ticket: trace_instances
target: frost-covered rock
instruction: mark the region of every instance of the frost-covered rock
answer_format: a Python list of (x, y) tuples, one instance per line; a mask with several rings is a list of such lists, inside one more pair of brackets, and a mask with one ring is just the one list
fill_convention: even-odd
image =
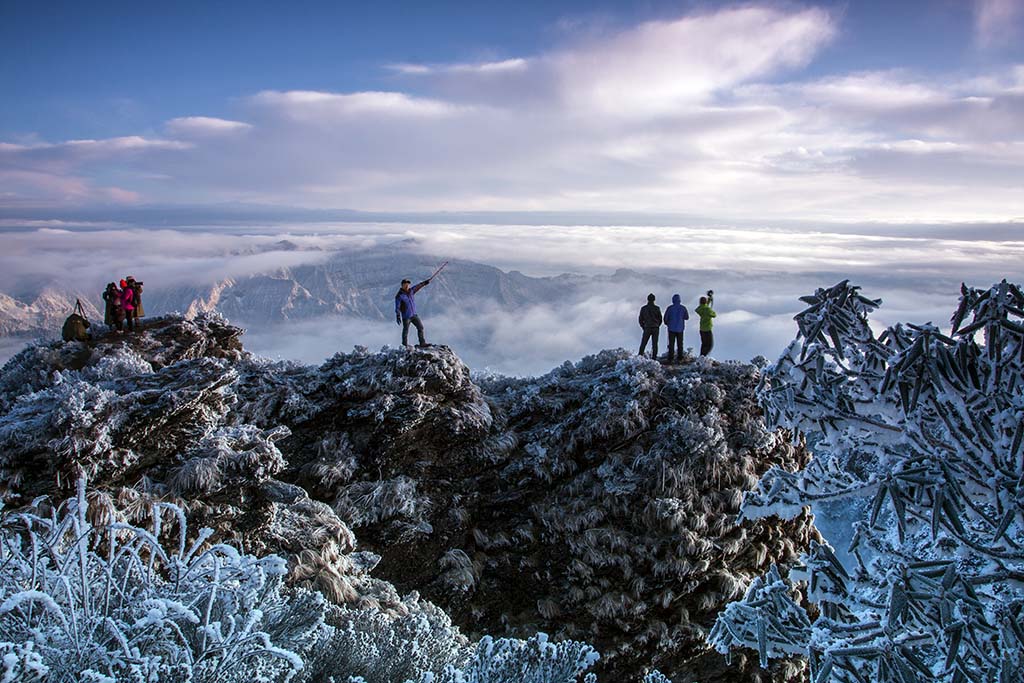
[[(384, 668), (335, 670), (336, 681), (357, 675), (368, 681), (435, 675), (434, 681), (499, 681), (507, 662), (535, 661), (536, 681), (574, 680), (586, 670), (614, 680), (639, 680), (653, 666), (672, 679), (741, 680), (756, 662), (727, 663), (704, 642), (719, 610), (774, 564), (788, 568), (818, 537), (808, 516), (735, 522), (742, 498), (769, 468), (794, 473), (808, 461), (802, 442), (766, 428), (754, 395), (760, 370), (750, 365), (701, 361), (671, 368), (621, 351), (605, 351), (535, 379), (476, 377), (448, 347), (339, 354), (319, 367), (267, 362), (244, 353), (236, 329), (214, 314), (189, 320), (166, 318), (150, 321), (136, 336), (103, 338), (92, 344), (34, 345), (11, 360), (0, 375), (0, 462), (8, 505), (24, 505), (37, 495), (67, 496), (82, 474), (91, 480), (90, 516), (98, 523), (151, 524), (153, 505), (172, 502), (187, 512), (193, 528), (208, 527), (214, 540), (285, 559), (289, 586), (326, 596), (325, 623), (339, 629), (325, 651), (338, 651), (340, 633), (351, 633), (345, 646), (395, 659)], [(468, 635), (428, 636), (452, 641), (444, 656), (412, 633), (452, 634), (452, 621)], [(551, 641), (529, 640), (538, 633), (550, 633)], [(586, 647), (602, 652), (595, 663)]]

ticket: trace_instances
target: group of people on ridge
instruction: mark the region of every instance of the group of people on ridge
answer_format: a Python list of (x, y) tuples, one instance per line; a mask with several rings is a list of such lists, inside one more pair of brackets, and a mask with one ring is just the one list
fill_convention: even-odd
[[(668, 327), (668, 363), (681, 362), (683, 358), (683, 336), (686, 322), (690, 317), (687, 308), (683, 305), (679, 293), (673, 296), (672, 303), (663, 314), (660, 308), (655, 302), (656, 296), (652, 292), (648, 297), (648, 303), (640, 309), (638, 321), (643, 333), (638, 355), (644, 355), (648, 342), (652, 344), (652, 358), (658, 359), (658, 344), (660, 329), (663, 324)], [(408, 279), (403, 279), (395, 298), (395, 322), (402, 327), (402, 346), (409, 347), (408, 335), (410, 326), (416, 327), (419, 348), (429, 346), (425, 338), (424, 326), (416, 310), (415, 294), (430, 284), (432, 279), (442, 270), (447, 262), (431, 276), (415, 285)], [(710, 289), (700, 299), (695, 311), (700, 319), (699, 327), (701, 340), (700, 355), (707, 356), (713, 349), (713, 320), (717, 315), (713, 308), (714, 292)]]
[[(658, 344), (660, 329), (663, 324), (668, 327), (668, 363), (681, 362), (683, 358), (683, 337), (686, 321), (690, 318), (688, 309), (683, 305), (679, 293), (673, 296), (672, 303), (663, 314), (660, 308), (655, 302), (656, 296), (652, 292), (648, 297), (648, 303), (640, 309), (638, 321), (643, 333), (639, 354), (644, 355), (648, 342), (652, 344), (652, 358), (658, 359)], [(416, 327), (419, 348), (429, 346), (426, 342), (424, 328), (416, 309), (415, 294), (430, 284), (433, 277), (442, 270), (446, 262), (430, 277), (415, 285), (408, 279), (402, 279), (399, 291), (394, 296), (396, 324), (402, 326), (402, 346), (409, 347), (409, 326)], [(707, 356), (713, 349), (713, 320), (717, 315), (713, 308), (714, 292), (710, 289), (700, 299), (695, 311), (700, 319), (701, 356)]]
[(109, 282), (102, 296), (105, 303), (104, 323), (112, 330), (121, 333), (126, 330), (130, 332), (135, 330), (139, 319), (145, 315), (142, 302), (143, 283), (138, 281), (130, 275), (123, 279), (119, 283)]
[[(651, 292), (648, 296), (648, 303), (640, 309), (638, 321), (643, 333), (638, 355), (644, 355), (648, 342), (652, 344), (652, 358), (658, 359), (658, 342), (660, 329), (663, 323), (668, 327), (668, 363), (681, 362), (683, 353), (683, 335), (689, 315), (687, 308), (682, 304), (680, 294), (675, 294), (672, 299), (672, 305), (668, 307), (663, 315), (659, 306), (655, 304), (656, 296)], [(701, 320), (699, 325), (701, 341), (700, 356), (707, 356), (713, 348), (713, 320), (716, 316), (713, 306), (713, 290), (708, 290), (705, 296), (700, 297), (699, 304), (695, 310)]]

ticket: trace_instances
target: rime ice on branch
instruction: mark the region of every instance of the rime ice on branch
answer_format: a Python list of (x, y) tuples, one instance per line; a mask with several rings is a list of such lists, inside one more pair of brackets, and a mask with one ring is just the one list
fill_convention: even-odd
[(894, 325), (875, 339), (866, 316), (881, 303), (864, 297), (846, 281), (802, 299), (810, 306), (798, 315), (799, 335), (773, 366), (766, 368), (759, 391), (769, 424), (797, 430), (816, 440), (814, 460), (796, 475), (773, 467), (743, 503), (742, 518), (791, 515), (810, 504), (858, 496), (867, 500), (850, 548), (855, 566), (843, 568), (829, 547), (815, 544), (789, 579), (808, 581), (808, 598), (820, 606), (820, 616), (808, 626), (803, 609), (774, 574), (722, 613), (710, 638), (722, 653), (739, 646), (758, 648), (763, 659), (801, 650), (810, 658), (813, 681), (1022, 681), (1024, 667), (1024, 297), (1019, 286), (1004, 281), (984, 291), (963, 286), (949, 336), (933, 325)]

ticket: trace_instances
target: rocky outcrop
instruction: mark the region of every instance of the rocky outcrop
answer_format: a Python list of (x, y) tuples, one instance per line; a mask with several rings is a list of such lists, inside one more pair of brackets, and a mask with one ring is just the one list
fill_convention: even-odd
[[(41, 494), (65, 496), (83, 473), (98, 492), (95, 510), (144, 519), (160, 501), (170, 500), (187, 508), (194, 529), (206, 526), (252, 553), (277, 552), (290, 559), (290, 580), (316, 587), (337, 604), (401, 612), (401, 594), (414, 591), (444, 609), (465, 633), (525, 636), (539, 631), (593, 643), (603, 653), (598, 668), (610, 680), (638, 680), (647, 665), (679, 680), (748, 680), (767, 674), (739, 657), (729, 666), (705, 645), (704, 635), (723, 606), (773, 563), (790, 564), (816, 535), (809, 516), (735, 524), (742, 496), (771, 465), (794, 469), (806, 464), (807, 452), (784, 433), (766, 431), (754, 398), (757, 367), (695, 359), (671, 368), (621, 351), (605, 351), (532, 380), (474, 376), (448, 347), (340, 354), (318, 367), (266, 362), (243, 352), (237, 330), (215, 315), (151, 320), (139, 335), (110, 337), (88, 344), (36, 344), (9, 361), (0, 377), (0, 473), (6, 505), (20, 505)], [(774, 674), (779, 681), (799, 668), (783, 662)]]

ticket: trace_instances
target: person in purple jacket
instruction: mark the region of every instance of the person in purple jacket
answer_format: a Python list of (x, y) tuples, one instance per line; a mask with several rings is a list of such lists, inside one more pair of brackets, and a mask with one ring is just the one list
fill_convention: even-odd
[(667, 308), (664, 315), (664, 322), (668, 328), (668, 353), (667, 362), (673, 364), (674, 360), (682, 361), (683, 353), (683, 335), (685, 327), (685, 321), (689, 319), (688, 309), (681, 302), (680, 294), (675, 294), (672, 299), (672, 305)]
[(395, 305), (396, 323), (402, 326), (402, 346), (408, 346), (408, 335), (410, 323), (416, 327), (418, 336), (418, 346), (423, 347), (427, 346), (424, 333), (424, 327), (416, 311), (414, 296), (421, 289), (430, 283), (430, 278), (413, 286), (410, 280), (404, 279), (401, 283), (401, 287), (395, 296)]

